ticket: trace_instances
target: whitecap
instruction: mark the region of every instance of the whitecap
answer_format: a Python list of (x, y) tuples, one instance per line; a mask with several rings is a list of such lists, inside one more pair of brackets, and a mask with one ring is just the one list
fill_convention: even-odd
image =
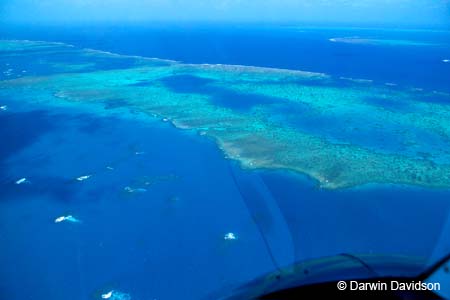
[(147, 192), (147, 189), (143, 188), (131, 188), (130, 186), (126, 186), (123, 190), (129, 193), (133, 193), (137, 192), (138, 193), (142, 193)]
[(64, 221), (65, 220), (65, 216), (59, 216), (61, 217), (57, 217), (54, 221), (55, 223), (59, 223)]
[(224, 240), (236, 240), (237, 238), (237, 237), (234, 233), (230, 232), (228, 234), (227, 232), (224, 236)]
[(24, 183), (28, 183), (29, 181), (28, 182), (27, 178), (23, 177), (25, 178), (22, 178), (16, 181), (15, 184), (19, 185)]
[(110, 291), (106, 293), (101, 295), (102, 299), (107, 299), (111, 298), (112, 295), (114, 291)]
[(55, 223), (68, 222), (74, 223), (78, 223), (82, 222), (80, 220), (76, 218), (71, 215), (66, 215), (68, 216), (63, 216), (57, 217), (54, 221)]
[(75, 179), (78, 181), (83, 181), (88, 179), (93, 175), (82, 175), (84, 176), (80, 176)]
[(102, 300), (103, 299), (120, 300), (131, 300), (131, 296), (129, 294), (114, 290), (112, 290), (108, 292), (101, 295)]

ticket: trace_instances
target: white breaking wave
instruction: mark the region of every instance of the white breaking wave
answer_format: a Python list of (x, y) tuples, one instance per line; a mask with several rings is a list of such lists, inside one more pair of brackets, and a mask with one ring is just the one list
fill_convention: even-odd
[(82, 175), (84, 176), (77, 177), (76, 180), (79, 181), (83, 181), (88, 179), (93, 175)]
[(58, 217), (53, 221), (56, 223), (66, 222), (77, 223), (81, 223), (81, 221), (80, 220), (76, 218), (71, 215), (66, 215), (68, 216), (62, 216)]
[(23, 177), (25, 178), (22, 178), (16, 181), (15, 184), (19, 185), (22, 184), (30, 182), (26, 179), (28, 178)]

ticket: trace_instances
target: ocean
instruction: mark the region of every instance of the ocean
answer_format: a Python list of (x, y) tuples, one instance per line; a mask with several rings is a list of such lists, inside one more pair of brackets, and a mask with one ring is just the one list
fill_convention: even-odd
[[(70, 103), (49, 101), (39, 89), (51, 89), (53, 84), (69, 85), (70, 76), (64, 75), (48, 86), (11, 88), (12, 92), (0, 92), (0, 137), (0, 299), (100, 299), (110, 291), (117, 291), (116, 299), (204, 299), (227, 294), (240, 285), (295, 263), (342, 254), (396, 255), (418, 259), (422, 264), (408, 275), (414, 275), (433, 265), (450, 252), (450, 191), (448, 186), (424, 185), (416, 178), (397, 183), (378, 175), (363, 181), (336, 181), (336, 188), (321, 186), (314, 174), (262, 164), (251, 168), (216, 141), (232, 139), (218, 131), (204, 137), (199, 126), (185, 130), (170, 118), (162, 119), (163, 113), (149, 115), (138, 106), (130, 107), (121, 90), (117, 99), (94, 104), (84, 103), (92, 94), (64, 94), (78, 100)], [(342, 80), (370, 80), (375, 85), (394, 89), (420, 89), (439, 95), (432, 100), (440, 107), (450, 106), (450, 62), (450, 32), (437, 30), (397, 30), (264, 25), (159, 24), (155, 25), (69, 26), (25, 28), (11, 26), (0, 29), (0, 39), (57, 42), (124, 55), (174, 60), (187, 65), (209, 64), (236, 65), (306, 71), (324, 74)], [(267, 113), (251, 109), (257, 106), (274, 105), (278, 98), (237, 93), (209, 83), (214, 74), (208, 80), (182, 74), (157, 82), (170, 92), (183, 94), (202, 93), (212, 97), (212, 106), (250, 116)], [(329, 126), (343, 126), (330, 119), (313, 130), (314, 118), (306, 126), (301, 119), (292, 127), (327, 138), (346, 139), (379, 152), (412, 154), (396, 144), (399, 135), (382, 135), (375, 146), (370, 136), (338, 136)], [(39, 54), (28, 61), (0, 53), (1, 79), (7, 85), (10, 80), (70, 73), (39, 62)], [(434, 163), (446, 165), (445, 147), (448, 141), (442, 138), (443, 147), (436, 149), (425, 143), (434, 139), (417, 134), (418, 148), (436, 156)], [(126, 59), (114, 62), (108, 59), (99, 63), (104, 71), (129, 67)], [(59, 216), (72, 216), (76, 221), (55, 222)], [(246, 144), (250, 159), (260, 153)], [(400, 109), (395, 102), (382, 117)], [(284, 123), (282, 106), (273, 108)], [(69, 58), (63, 53), (59, 59), (61, 64)], [(83, 76), (86, 69), (73, 71)], [(228, 102), (230, 98), (242, 100), (237, 103)], [(359, 119), (345, 124), (361, 124)], [(323, 85), (311, 81), (311, 87)], [(17, 72), (28, 68), (28, 74)], [(391, 127), (401, 127), (395, 121)]]

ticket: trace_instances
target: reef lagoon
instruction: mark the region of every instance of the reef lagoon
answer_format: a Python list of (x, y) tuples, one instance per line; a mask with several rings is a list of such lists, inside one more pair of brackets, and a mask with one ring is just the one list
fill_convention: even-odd
[[(0, 129), (2, 141), (0, 164), (0, 290), (7, 299), (206, 299), (293, 263), (345, 253), (378, 255), (392, 254), (411, 258), (422, 271), (449, 252), (450, 237), (445, 233), (450, 224), (447, 216), (450, 208), (450, 90), (443, 80), (440, 86), (416, 85), (418, 78), (413, 75), (409, 83), (376, 77), (322, 72), (321, 66), (306, 69), (232, 63), (178, 61), (177, 57), (151, 58), (145, 53), (117, 53), (110, 47), (88, 48), (82, 43), (57, 42), (17, 39), (0, 40)], [(334, 37), (341, 31), (325, 34), (318, 29), (308, 29), (330, 47), (382, 47), (376, 51), (419, 51), (418, 57), (437, 47), (446, 54), (450, 44), (417, 40), (385, 38)], [(432, 60), (441, 68), (449, 68), (444, 56)]]

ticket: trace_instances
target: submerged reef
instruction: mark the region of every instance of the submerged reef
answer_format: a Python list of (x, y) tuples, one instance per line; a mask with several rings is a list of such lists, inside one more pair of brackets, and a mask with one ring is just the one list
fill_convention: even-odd
[(201, 135), (213, 138), (228, 158), (238, 160), (244, 168), (286, 169), (305, 174), (318, 181), (321, 187), (332, 189), (350, 187), (370, 183), (404, 184), (440, 188), (450, 188), (450, 94), (400, 87), (393, 84), (376, 84), (368, 80), (356, 80), (348, 78), (334, 78), (325, 74), (299, 71), (245, 66), (195, 64), (185, 64), (173, 61), (121, 55), (86, 49), (78, 49), (64, 44), (26, 41), (0, 41), (0, 66), (8, 65), (9, 75), (0, 77), (0, 97), (50, 105), (65, 103), (96, 104), (113, 111), (119, 107), (161, 118), (179, 128), (197, 131)]

